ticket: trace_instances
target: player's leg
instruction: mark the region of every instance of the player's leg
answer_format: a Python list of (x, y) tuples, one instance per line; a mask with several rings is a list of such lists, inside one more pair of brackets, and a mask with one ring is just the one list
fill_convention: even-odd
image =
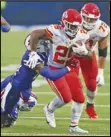
[(52, 81), (48, 80), (48, 82), (53, 91), (55, 92), (57, 96), (47, 105), (44, 107), (44, 112), (46, 116), (46, 119), (48, 123), (51, 127), (56, 127), (56, 125), (54, 115), (54, 111), (59, 108), (66, 104), (66, 103), (70, 102), (72, 97), (70, 91), (69, 86), (68, 86), (66, 81), (65, 78), (66, 77), (63, 77), (55, 81)]
[(6, 86), (5, 88), (4, 86), (4, 93), (1, 97), (1, 117), (3, 120), (2, 119), (1, 127), (9, 127), (13, 125), (14, 125), (14, 123), (17, 119), (18, 118), (17, 103), (18, 100), (20, 95), (19, 96), (19, 91), (15, 90), (12, 85), (10, 81)]
[(1, 84), (1, 97), (2, 97), (4, 93), (4, 89), (6, 86), (10, 81), (12, 77), (12, 76), (13, 75), (9, 76), (2, 81)]
[(11, 112), (9, 113), (6, 112), (6, 111), (3, 113), (1, 113), (1, 127), (10, 127), (15, 125), (16, 123), (16, 121), (18, 117), (18, 111), (17, 104), (15, 104), (14, 107), (13, 107)]
[(95, 53), (93, 53), (93, 57), (92, 60), (85, 59), (81, 60), (81, 68), (82, 72), (85, 82), (87, 89), (87, 101), (86, 110), (85, 108), (87, 115), (88, 113), (89, 118), (93, 118), (92, 119), (98, 118), (98, 116), (95, 110), (94, 105), (94, 100), (97, 93), (96, 79), (98, 71), (97, 60), (96, 62), (96, 57)]
[(76, 72), (70, 72), (72, 73), (68, 73), (70, 74), (66, 76), (66, 78), (68, 85), (69, 85), (72, 96), (72, 101), (73, 99), (72, 106), (72, 113), (70, 126), (69, 131), (72, 132), (84, 133), (88, 133), (89, 132), (78, 127), (79, 121), (82, 113), (84, 101), (85, 99), (82, 89), (82, 84)]

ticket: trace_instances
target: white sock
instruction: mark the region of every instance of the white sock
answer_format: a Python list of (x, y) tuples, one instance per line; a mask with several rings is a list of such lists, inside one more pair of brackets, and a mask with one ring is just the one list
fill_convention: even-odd
[(92, 92), (93, 91), (91, 91), (87, 89), (87, 102), (90, 104), (94, 104), (94, 100), (97, 93), (97, 90)]
[(82, 103), (74, 102), (73, 100), (72, 105), (72, 113), (71, 122), (71, 126), (75, 126), (78, 125), (80, 117), (82, 113), (83, 107), (84, 104)]
[(66, 104), (65, 102), (61, 100), (57, 95), (49, 104), (48, 107), (49, 111), (50, 109), (53, 113), (54, 110), (61, 107)]

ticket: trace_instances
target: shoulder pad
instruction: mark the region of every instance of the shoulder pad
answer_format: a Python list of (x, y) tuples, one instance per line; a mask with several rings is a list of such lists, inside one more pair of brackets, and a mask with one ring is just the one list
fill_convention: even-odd
[(104, 22), (100, 20), (98, 23), (97, 28), (97, 35), (98, 33), (99, 37), (104, 38), (105, 37), (109, 34), (110, 30), (108, 25)]
[(60, 32), (59, 32), (61, 28), (58, 24), (56, 25), (51, 25), (46, 28), (46, 32), (50, 38), (52, 38), (57, 35), (60, 35)]
[(82, 28), (81, 28), (78, 33), (77, 36), (79, 38), (76, 38), (83, 41), (87, 41), (85, 40), (89, 39), (89, 34), (87, 32), (87, 30), (86, 30)]

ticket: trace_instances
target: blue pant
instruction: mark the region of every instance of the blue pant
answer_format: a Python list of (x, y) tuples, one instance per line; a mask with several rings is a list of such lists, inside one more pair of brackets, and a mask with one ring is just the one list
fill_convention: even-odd
[[(13, 81), (13, 75), (9, 76), (8, 76), (5, 80), (1, 82), (1, 107), (2, 107), (1, 110), (2, 113), (10, 114), (12, 112), (13, 108), (17, 103), (19, 100), (21, 92), (23, 96), (24, 97), (28, 100), (30, 96), (31, 92), (31, 90), (29, 89), (20, 91), (19, 89), (16, 89), (12, 81)], [(6, 93), (7, 93), (6, 98), (4, 99)], [(5, 103), (2, 103), (4, 100), (5, 100)], [(3, 104), (5, 105), (2, 105)], [(2, 109), (3, 108), (5, 109)]]
[[(19, 99), (20, 95), (20, 91), (15, 89), (13, 86), (11, 80), (12, 82), (12, 76), (7, 77), (4, 81), (1, 82), (1, 106), (2, 108), (1, 107), (1, 112), (6, 113), (11, 113), (13, 109), (13, 108), (17, 103)], [(2, 105), (3, 99), (4, 101), (5, 99), (5, 101), (4, 105)], [(4, 96), (6, 96), (6, 98), (4, 99)], [(6, 93), (7, 91), (7, 95), (5, 95)], [(2, 109), (3, 107), (5, 109)], [(9, 89), (8, 87), (9, 85)]]

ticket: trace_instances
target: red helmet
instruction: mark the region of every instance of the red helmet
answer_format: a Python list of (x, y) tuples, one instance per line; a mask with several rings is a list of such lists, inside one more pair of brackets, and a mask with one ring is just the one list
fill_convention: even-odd
[(73, 9), (68, 9), (63, 13), (62, 18), (62, 22), (61, 23), (62, 27), (68, 36), (69, 35), (70, 37), (74, 37), (78, 31), (79, 28), (82, 23), (82, 18), (80, 14), (77, 10)]
[(83, 21), (83, 25), (86, 29), (90, 29), (89, 30), (94, 28), (96, 24), (99, 19), (101, 14), (100, 15), (100, 10), (98, 6), (96, 4), (92, 3), (89, 3), (85, 4), (81, 10), (81, 14)]

